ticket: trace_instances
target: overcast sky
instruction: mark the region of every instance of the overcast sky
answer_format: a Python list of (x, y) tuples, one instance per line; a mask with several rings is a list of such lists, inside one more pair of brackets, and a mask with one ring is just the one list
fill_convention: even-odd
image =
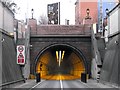
[(60, 4), (61, 18), (61, 24), (65, 24), (65, 19), (66, 19), (70, 20), (70, 24), (75, 24), (75, 4), (76, 0), (14, 0), (20, 8), (20, 9), (17, 15), (16, 16), (17, 19), (21, 19), (25, 20), (25, 17), (27, 17), (31, 18), (31, 10), (33, 7), (34, 11), (34, 18), (38, 19), (40, 17), (38, 16), (45, 15), (47, 16), (47, 4), (51, 4), (53, 3), (60, 2), (61, 6)]
[[(70, 20), (70, 24), (75, 24), (75, 2), (78, 0), (14, 0), (20, 8), (20, 9), (17, 15), (16, 14), (16, 18), (21, 20), (21, 19), (25, 20), (25, 17), (31, 18), (31, 10), (33, 7), (34, 11), (34, 18), (38, 19), (40, 17), (38, 16), (45, 15), (47, 16), (47, 4), (51, 4), (53, 3), (60, 2), (61, 20), (61, 24), (65, 24), (65, 19), (66, 19)], [(82, 0), (80, 1), (87, 2), (96, 2), (96, 0)], [(102, 0), (104, 2), (111, 2), (116, 1), (114, 0)], [(99, 1), (101, 0), (99, 0), (97, 0)], [(117, 1), (119, 0), (116, 0)]]

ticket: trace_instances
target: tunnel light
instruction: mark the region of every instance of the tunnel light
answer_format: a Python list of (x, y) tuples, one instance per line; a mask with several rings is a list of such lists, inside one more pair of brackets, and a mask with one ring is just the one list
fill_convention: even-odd
[(60, 50), (59, 53), (59, 59), (61, 62), (61, 55), (62, 55)]
[(59, 62), (59, 66), (60, 68), (61, 60), (61, 51), (59, 51), (59, 60), (58, 58)]
[(62, 60), (63, 60), (65, 52), (66, 51), (63, 51), (62, 56)]
[(56, 55), (57, 61), (58, 63), (58, 51), (56, 51)]
[(65, 51), (56, 51), (56, 55), (57, 61), (59, 65), (59, 68), (64, 57)]

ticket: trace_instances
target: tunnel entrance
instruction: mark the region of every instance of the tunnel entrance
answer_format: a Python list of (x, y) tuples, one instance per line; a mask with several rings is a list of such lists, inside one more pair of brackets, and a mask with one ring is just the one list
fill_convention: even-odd
[(40, 53), (38, 56), (36, 64), (36, 73), (40, 73), (41, 77), (41, 78), (51, 80), (70, 80), (77, 79), (81, 77), (81, 73), (86, 72), (86, 68), (85, 61), (81, 53), (76, 49), (70, 46), (66, 45), (53, 45), (51, 46), (50, 46), (45, 49), (41, 52)]

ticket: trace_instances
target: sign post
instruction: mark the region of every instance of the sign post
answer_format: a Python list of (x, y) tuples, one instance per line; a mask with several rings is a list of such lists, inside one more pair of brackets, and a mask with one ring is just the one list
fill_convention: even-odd
[(17, 48), (17, 64), (22, 65), (26, 64), (25, 63), (25, 46), (23, 45), (18, 45)]

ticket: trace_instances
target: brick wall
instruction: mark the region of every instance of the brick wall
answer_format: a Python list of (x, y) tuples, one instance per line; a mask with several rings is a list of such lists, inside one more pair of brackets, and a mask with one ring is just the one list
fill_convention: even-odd
[(37, 29), (36, 30), (34, 29), (31, 30), (31, 35), (90, 35), (91, 34), (90, 30), (90, 26), (88, 25), (41, 25), (37, 26)]

